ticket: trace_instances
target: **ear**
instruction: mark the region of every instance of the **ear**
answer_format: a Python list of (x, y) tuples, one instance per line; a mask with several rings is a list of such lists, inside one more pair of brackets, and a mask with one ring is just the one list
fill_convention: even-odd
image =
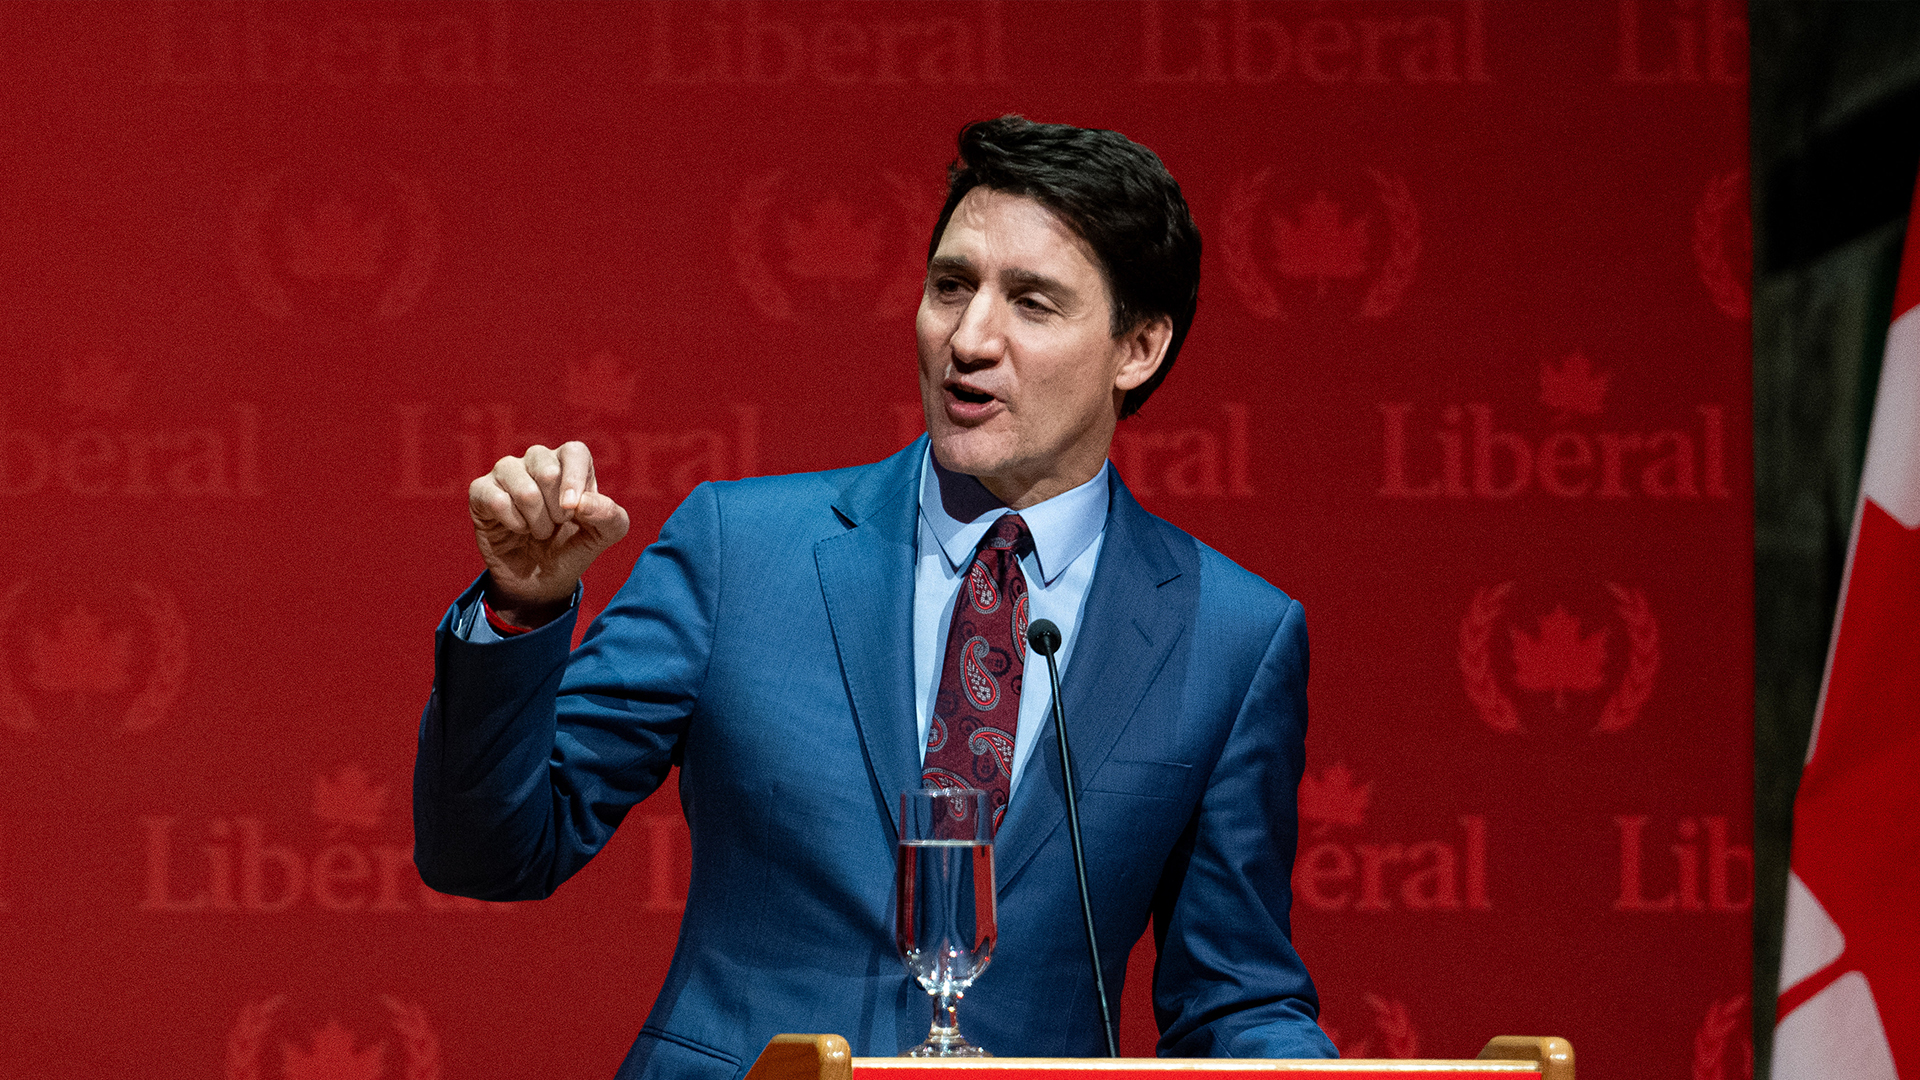
[(1172, 328), (1171, 316), (1163, 314), (1144, 321), (1115, 340), (1114, 344), (1121, 361), (1114, 380), (1114, 388), (1123, 392), (1130, 391), (1146, 382), (1161, 365), (1171, 340)]

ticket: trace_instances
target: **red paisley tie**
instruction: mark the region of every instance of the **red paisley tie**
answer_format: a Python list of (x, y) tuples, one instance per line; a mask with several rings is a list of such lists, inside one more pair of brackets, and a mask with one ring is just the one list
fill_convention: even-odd
[(990, 793), (993, 827), (997, 830), (1008, 801), (1029, 621), (1027, 587), (1018, 556), (1032, 544), (1027, 527), (1017, 513), (1000, 516), (981, 543), (956, 600), (946, 644), (944, 664), (930, 724), (923, 771), (923, 785), (930, 788), (976, 788)]

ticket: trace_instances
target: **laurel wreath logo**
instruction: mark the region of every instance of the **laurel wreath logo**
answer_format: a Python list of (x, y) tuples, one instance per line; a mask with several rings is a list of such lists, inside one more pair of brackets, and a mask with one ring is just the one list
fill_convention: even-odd
[[(188, 626), (173, 595), (140, 581), (128, 586), (151, 634), (153, 661), (146, 680), (129, 704), (119, 730), (122, 734), (146, 731), (162, 721), (184, 688), (188, 659)], [(5, 662), (0, 659), (0, 725), (21, 735), (36, 732), (40, 725), (28, 700), (15, 687)], [(0, 596), (0, 634), (4, 634), (12, 622), (27, 585), (19, 583)]]
[(154, 664), (146, 684), (129, 705), (120, 731), (126, 733), (145, 731), (159, 723), (183, 689), (187, 660), (187, 627), (177, 602), (173, 597), (145, 584), (135, 582), (132, 591), (153, 632)]
[[(1275, 170), (1268, 166), (1249, 176), (1237, 176), (1232, 184), (1222, 214), (1220, 247), (1231, 285), (1249, 312), (1259, 318), (1273, 321), (1286, 315), (1274, 286), (1259, 266), (1252, 239), (1257, 229), (1255, 220)], [(1406, 179), (1371, 168), (1368, 173), (1384, 208), (1390, 237), (1387, 256), (1360, 304), (1359, 318), (1372, 319), (1387, 316), (1399, 306), (1414, 277), (1422, 249), (1420, 215)]]
[(1389, 1000), (1369, 992), (1364, 995), (1364, 1000), (1374, 1014), (1376, 1027), (1384, 1037), (1388, 1056), (1394, 1058), (1413, 1058), (1418, 1056), (1418, 1037), (1412, 1025), (1408, 1009), (1404, 1003)]
[[(246, 178), (235, 206), (229, 252), (244, 294), (259, 311), (275, 319), (293, 318), (296, 308), (271, 255), (268, 239), (269, 220), (282, 184), (278, 174), (257, 174)], [(404, 225), (405, 249), (373, 307), (373, 316), (384, 321), (400, 317), (412, 309), (426, 291), (441, 253), (440, 214), (424, 182), (390, 171), (385, 176), (396, 193)]]
[(746, 185), (731, 211), (731, 252), (737, 281), (745, 290), (751, 303), (766, 317), (775, 321), (792, 321), (795, 315), (792, 299), (763, 256), (760, 239), (768, 217), (776, 201), (776, 191), (785, 174), (782, 169), (764, 175)]
[(1497, 731), (1520, 734), (1525, 732), (1517, 708), (1499, 686), (1493, 671), (1491, 643), (1493, 631), (1502, 613), (1504, 602), (1516, 583), (1507, 583), (1477, 590), (1460, 627), (1459, 660), (1467, 695), (1485, 724)]
[(274, 1013), (286, 1002), (283, 994), (243, 1007), (228, 1037), (225, 1075), (227, 1080), (261, 1080), (260, 1060), (266, 1036), (271, 1027)]
[(1231, 283), (1250, 313), (1258, 318), (1270, 320), (1282, 318), (1283, 314), (1277, 295), (1258, 267), (1251, 241), (1254, 230), (1254, 214), (1260, 206), (1266, 185), (1271, 181), (1274, 170), (1270, 166), (1248, 177), (1235, 177), (1222, 216), (1221, 249)]
[[(1696, 1034), (1692, 1080), (1726, 1080), (1725, 1065), (1726, 1045), (1741, 1021), (1747, 1017), (1748, 995), (1739, 994), (1710, 1005), (1701, 1027)], [(1750, 1079), (1753, 1075), (1752, 1040), (1743, 1040), (1741, 1044), (1744, 1051), (1744, 1076)]]
[[(888, 173), (885, 178), (893, 204), (903, 215), (909, 229), (915, 228), (932, 229), (945, 199), (933, 195), (928, 187), (896, 174)], [(904, 273), (883, 289), (874, 307), (874, 316), (880, 320), (910, 315), (917, 309), (925, 284), (922, 269), (916, 261), (912, 273)]]
[(1751, 313), (1750, 292), (1742, 279), (1745, 268), (1735, 269), (1728, 249), (1727, 228), (1735, 212), (1744, 208), (1748, 197), (1748, 169), (1740, 167), (1709, 181), (1695, 212), (1692, 248), (1699, 274), (1716, 307), (1731, 318), (1746, 319)]
[[(261, 1063), (268, 1033), (272, 1030), (275, 1015), (286, 1003), (286, 995), (277, 995), (263, 1001), (243, 1006), (228, 1037), (225, 1066), (225, 1080), (262, 1080)], [(441, 1047), (423, 1007), (383, 994), (381, 1001), (388, 1011), (405, 1059), (404, 1080), (439, 1080), (441, 1069)]]
[[(1495, 630), (1503, 614), (1505, 601), (1516, 585), (1515, 581), (1476, 590), (1459, 627), (1458, 661), (1466, 695), (1485, 725), (1502, 733), (1527, 734), (1518, 707), (1500, 685), (1494, 669), (1492, 643)], [(1603, 706), (1590, 735), (1620, 733), (1635, 723), (1652, 693), (1660, 664), (1658, 624), (1643, 592), (1609, 582), (1604, 585), (1616, 601), (1615, 611), (1627, 630), (1628, 652), (1621, 680)]]
[[(1418, 1057), (1419, 1041), (1405, 1004), (1368, 991), (1362, 998), (1372, 1015), (1374, 1029), (1383, 1039), (1386, 1058), (1406, 1059)], [(1336, 1045), (1342, 1059), (1369, 1058), (1373, 1049), (1372, 1036), (1365, 1036), (1348, 1043), (1341, 1043), (1338, 1029), (1323, 1024), (1323, 1030)]]
[(1413, 280), (1421, 249), (1419, 213), (1407, 183), (1403, 178), (1390, 176), (1378, 170), (1369, 170), (1379, 196), (1386, 209), (1391, 239), (1388, 255), (1379, 276), (1366, 294), (1360, 313), (1362, 318), (1381, 318), (1395, 310)]
[(401, 1036), (403, 1053), (406, 1059), (405, 1080), (438, 1080), (440, 1073), (440, 1047), (423, 1008), (417, 1005), (403, 1002), (391, 996), (383, 995), (382, 1001), (392, 1015), (396, 1032)]
[(1660, 660), (1658, 627), (1644, 594), (1612, 583), (1606, 583), (1606, 587), (1616, 600), (1616, 611), (1627, 628), (1629, 645), (1627, 665), (1619, 685), (1607, 701), (1591, 734), (1615, 733), (1624, 730), (1635, 722), (1641, 710), (1651, 695)]
[[(798, 313), (792, 293), (767, 258), (764, 240), (773, 210), (782, 198), (780, 187), (787, 171), (776, 169), (745, 184), (729, 214), (729, 251), (737, 282), (742, 287), (753, 307), (764, 317), (775, 322), (794, 322)], [(927, 187), (895, 173), (884, 175), (889, 201), (911, 228), (921, 223), (929, 229), (939, 214), (941, 202), (931, 197)], [(896, 275), (881, 288), (869, 313), (877, 322), (910, 314), (918, 304), (924, 283), (917, 267), (913, 272)]]

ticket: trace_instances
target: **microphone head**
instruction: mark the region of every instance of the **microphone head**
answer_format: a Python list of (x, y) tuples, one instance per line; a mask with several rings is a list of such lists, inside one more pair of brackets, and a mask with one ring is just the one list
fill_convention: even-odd
[(1044, 656), (1051, 656), (1062, 644), (1062, 635), (1054, 623), (1046, 619), (1040, 619), (1031, 623), (1028, 632), (1028, 642), (1034, 651)]

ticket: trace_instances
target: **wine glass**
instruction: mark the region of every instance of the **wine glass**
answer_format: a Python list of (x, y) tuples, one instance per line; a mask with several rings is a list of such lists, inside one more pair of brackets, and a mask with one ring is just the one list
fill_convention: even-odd
[(959, 1031), (956, 1012), (960, 997), (989, 963), (996, 938), (995, 904), (990, 803), (987, 792), (973, 789), (911, 790), (901, 794), (901, 825), (896, 884), (896, 940), (906, 967), (935, 1001), (929, 1038), (901, 1055), (913, 1057), (991, 1057), (986, 1050), (968, 1043)]

